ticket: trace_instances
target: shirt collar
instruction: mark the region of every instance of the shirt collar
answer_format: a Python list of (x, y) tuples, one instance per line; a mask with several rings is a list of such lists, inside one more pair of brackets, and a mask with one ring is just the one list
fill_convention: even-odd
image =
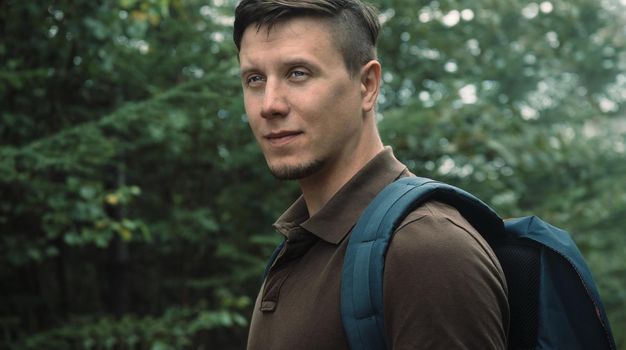
[(302, 196), (295, 201), (279, 218), (274, 226), (278, 231), (289, 238), (296, 228), (302, 228), (323, 240), (335, 244), (340, 243), (350, 231), (366, 207), (385, 186), (402, 176), (406, 176), (410, 174), (405, 166), (394, 157), (391, 147), (386, 147), (369, 162), (350, 180), (315, 214), (309, 218), (307, 206)]

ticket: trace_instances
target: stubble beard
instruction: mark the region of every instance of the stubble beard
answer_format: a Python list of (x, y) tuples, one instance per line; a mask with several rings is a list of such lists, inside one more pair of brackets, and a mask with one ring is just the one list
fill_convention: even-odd
[(313, 160), (312, 162), (305, 164), (301, 164), (289, 166), (272, 167), (268, 164), (270, 171), (275, 178), (281, 180), (299, 180), (310, 176), (316, 173), (324, 167), (325, 163), (323, 160)]

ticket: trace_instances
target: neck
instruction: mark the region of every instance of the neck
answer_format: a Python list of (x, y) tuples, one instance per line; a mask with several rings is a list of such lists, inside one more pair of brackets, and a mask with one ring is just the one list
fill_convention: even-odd
[(312, 216), (320, 210), (348, 181), (384, 148), (376, 127), (374, 123), (373, 127), (364, 132), (358, 143), (353, 147), (348, 149), (342, 154), (327, 164), (318, 172), (304, 179), (300, 179), (300, 186), (309, 212), (309, 216)]

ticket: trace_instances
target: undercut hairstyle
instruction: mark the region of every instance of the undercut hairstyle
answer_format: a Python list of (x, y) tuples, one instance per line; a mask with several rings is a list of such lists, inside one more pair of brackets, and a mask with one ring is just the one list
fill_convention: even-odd
[(258, 32), (264, 25), (269, 32), (273, 26), (297, 17), (311, 17), (326, 20), (329, 24), (333, 42), (341, 53), (347, 69), (354, 76), (359, 73), (361, 67), (377, 57), (376, 50), (376, 43), (380, 28), (377, 11), (374, 7), (360, 0), (242, 0), (236, 8), (233, 34), (233, 38), (238, 51), (241, 52), (241, 42), (244, 32), (249, 26), (254, 25)]

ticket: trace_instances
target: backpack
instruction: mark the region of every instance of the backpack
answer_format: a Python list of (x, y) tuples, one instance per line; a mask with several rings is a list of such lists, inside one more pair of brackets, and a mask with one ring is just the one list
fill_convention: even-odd
[(493, 210), (471, 194), (450, 185), (419, 177), (404, 177), (390, 184), (370, 203), (357, 222), (350, 236), (343, 266), (341, 285), (341, 318), (351, 349), (386, 349), (383, 313), (383, 273), (385, 254), (396, 226), (413, 210), (427, 201), (436, 200), (455, 207), (462, 215), (485, 239), (493, 249), (504, 271), (509, 293), (510, 320), (508, 349), (616, 349), (606, 314), (590, 271), (578, 249), (568, 233), (533, 216), (503, 221)]

